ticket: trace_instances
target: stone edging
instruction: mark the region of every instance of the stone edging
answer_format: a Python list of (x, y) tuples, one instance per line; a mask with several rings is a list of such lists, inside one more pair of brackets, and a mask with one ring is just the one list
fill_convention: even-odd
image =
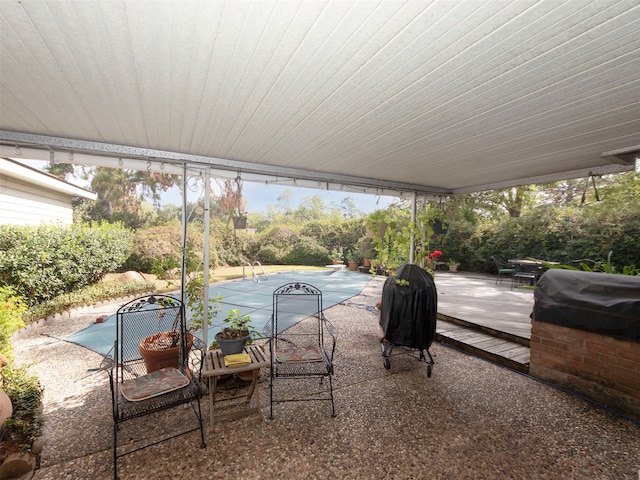
[(29, 323), (24, 327), (14, 333), (12, 337), (18, 338), (29, 333), (36, 328), (43, 326), (62, 319), (69, 319), (74, 316), (88, 313), (95, 308), (112, 304), (125, 303), (145, 294), (141, 293), (139, 294), (126, 296), (95, 303), (96, 304), (82, 306), (51, 315), (46, 318), (42, 318)]

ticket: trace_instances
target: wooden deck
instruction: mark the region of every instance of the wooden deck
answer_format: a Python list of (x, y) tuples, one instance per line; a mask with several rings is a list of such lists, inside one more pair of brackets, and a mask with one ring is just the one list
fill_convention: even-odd
[(482, 357), (521, 372), (528, 373), (530, 356), (530, 348), (519, 339), (488, 332), (472, 324), (465, 324), (457, 319), (438, 317), (436, 336), (437, 341), (453, 346), (459, 349)]
[(529, 289), (511, 289), (511, 281), (507, 279), (496, 285), (496, 276), (478, 274), (437, 272), (435, 277), (438, 294), (438, 318), (436, 334), (436, 340), (519, 371), (528, 372), (530, 355), (529, 346), (531, 322), (529, 317), (533, 308), (533, 291)]

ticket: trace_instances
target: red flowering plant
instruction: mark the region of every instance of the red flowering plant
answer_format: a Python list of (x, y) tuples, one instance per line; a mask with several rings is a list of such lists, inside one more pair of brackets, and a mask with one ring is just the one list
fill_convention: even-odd
[(425, 258), (426, 262), (425, 268), (431, 272), (431, 273), (435, 272), (438, 258), (443, 254), (440, 250), (435, 250), (432, 252)]

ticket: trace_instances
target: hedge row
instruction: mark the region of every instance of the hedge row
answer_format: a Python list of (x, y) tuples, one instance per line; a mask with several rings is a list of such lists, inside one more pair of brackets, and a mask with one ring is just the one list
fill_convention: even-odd
[(586, 259), (597, 262), (607, 259), (608, 253), (612, 252), (612, 262), (620, 273), (624, 266), (640, 267), (640, 205), (615, 211), (596, 205), (575, 208), (539, 207), (519, 218), (506, 218), (489, 222), (479, 227), (464, 223), (452, 224), (442, 240), (441, 248), (448, 258), (453, 257), (462, 262), (463, 267), (468, 270), (490, 271), (495, 268), (490, 256), (499, 255), (505, 258), (523, 258), (530, 257), (565, 263)]
[(7, 225), (0, 225), (0, 284), (13, 286), (17, 295), (23, 297), (28, 305), (33, 305), (98, 282), (107, 273), (116, 271), (131, 254), (133, 241), (133, 233), (117, 224), (103, 224), (98, 226), (76, 225), (69, 227), (46, 225), (35, 227), (22, 227)]

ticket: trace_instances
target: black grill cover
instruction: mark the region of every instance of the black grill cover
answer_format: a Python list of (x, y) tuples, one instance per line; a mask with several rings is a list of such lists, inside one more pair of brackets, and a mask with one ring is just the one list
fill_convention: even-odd
[[(391, 276), (385, 281), (382, 294), (382, 305), (380, 317), (380, 324), (385, 334), (385, 339), (394, 344), (424, 350), (430, 347), (435, 335), (437, 310), (437, 293), (434, 281), (431, 275), (418, 265), (410, 264), (405, 264), (398, 269), (395, 277)], [(405, 280), (410, 283), (406, 286), (402, 285), (396, 280)]]
[(630, 341), (640, 342), (640, 277), (557, 269), (549, 269), (540, 279), (534, 291), (534, 308), (531, 316), (534, 320), (587, 331)]

